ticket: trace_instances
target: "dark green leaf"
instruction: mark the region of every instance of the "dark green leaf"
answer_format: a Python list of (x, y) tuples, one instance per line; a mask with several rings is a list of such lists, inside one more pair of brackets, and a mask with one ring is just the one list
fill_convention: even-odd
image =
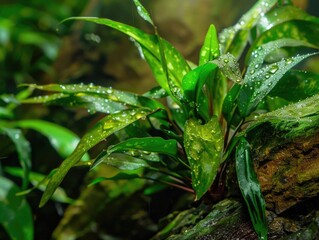
[(182, 83), (182, 87), (186, 98), (185, 100), (188, 107), (191, 111), (196, 112), (198, 111), (201, 116), (207, 121), (211, 117), (207, 114), (209, 113), (207, 96), (204, 95), (203, 91), (203, 87), (205, 83), (210, 81), (212, 82), (214, 81), (214, 77), (216, 73), (217, 67), (214, 63), (209, 62), (194, 69), (187, 73), (183, 79)]
[[(30, 181), (34, 187), (25, 191), (21, 192), (18, 193), (19, 196), (24, 195), (31, 192), (32, 190), (37, 189), (44, 191), (46, 186), (48, 182), (48, 176), (46, 176), (42, 174), (34, 172), (30, 172), (30, 173), (29, 177)], [(70, 204), (74, 202), (74, 200), (68, 197), (64, 190), (60, 187), (58, 187), (52, 197), (53, 200), (58, 202)], [(23, 178), (23, 171), (21, 168), (9, 167), (5, 167), (4, 170), (6, 172), (13, 176)]]
[(93, 180), (89, 185), (90, 186), (94, 185), (106, 180), (128, 180), (132, 179), (141, 178), (140, 176), (136, 174), (133, 174), (123, 173), (122, 172), (112, 177), (106, 178), (108, 177), (100, 177)]
[(135, 150), (141, 150), (149, 152), (154, 152), (169, 155), (174, 157), (177, 153), (177, 141), (172, 139), (166, 140), (162, 138), (158, 137), (147, 137), (145, 138), (132, 138), (115, 145), (109, 147), (107, 151), (110, 153), (117, 152)]
[[(183, 77), (190, 69), (186, 61), (182, 56), (173, 46), (163, 39), (156, 35), (151, 35), (144, 32), (136, 28), (108, 19), (97, 18), (91, 17), (74, 17), (64, 20), (82, 20), (104, 25), (115, 29), (124, 33), (129, 36), (137, 42), (140, 46), (142, 50), (143, 54), (150, 66), (156, 79), (161, 87), (169, 94), (178, 102), (181, 82)], [(162, 49), (165, 54), (165, 59), (167, 66), (168, 75), (169, 79), (167, 79), (167, 75), (162, 67), (162, 58), (160, 49), (159, 44), (161, 44)]]
[(279, 97), (291, 102), (296, 102), (319, 93), (319, 74), (314, 73), (310, 72), (300, 71), (288, 71), (284, 76), (271, 91), (269, 95), (273, 97)]
[(219, 57), (220, 54), (219, 49), (219, 45), (218, 41), (217, 32), (215, 26), (211, 24), (205, 38), (205, 40), (202, 47), (200, 51), (200, 56), (199, 65), (202, 65)]
[(107, 165), (112, 166), (121, 170), (134, 170), (145, 167), (150, 167), (146, 160), (139, 158), (134, 157), (127, 154), (119, 153), (108, 153), (107, 152), (100, 154), (96, 159), (96, 161), (92, 167), (96, 167), (98, 164), (103, 163)]
[[(12, 122), (11, 124), (16, 127), (32, 129), (39, 132), (48, 138), (51, 144), (60, 155), (62, 157), (66, 157), (70, 155), (73, 151), (77, 145), (80, 140), (78, 136), (71, 131), (59, 125), (49, 122), (41, 120), (19, 120), (21, 121)], [(89, 155), (85, 155), (85, 160), (89, 160)]]
[(257, 49), (261, 45), (275, 40), (284, 38), (287, 39), (293, 39), (301, 41), (306, 44), (299, 46), (303, 46), (315, 48), (319, 48), (318, 44), (319, 40), (319, 23), (310, 22), (308, 21), (294, 20), (279, 24), (261, 34), (258, 38), (253, 44), (250, 48), (249, 52), (252, 52)]
[(251, 221), (256, 232), (260, 240), (261, 239), (267, 239), (267, 225), (265, 213), (265, 202), (261, 190), (260, 185), (255, 172), (252, 160), (250, 154), (250, 148), (249, 144), (245, 138), (240, 138), (238, 146), (236, 150), (236, 169), (237, 177), (240, 189), (245, 201), (249, 211)]
[(238, 102), (239, 111), (242, 117), (248, 116), (256, 107), (261, 100), (274, 88), (277, 83), (283, 76), (287, 71), (306, 58), (314, 54), (306, 54), (286, 59), (282, 59), (281, 61), (266, 66), (262, 68), (258, 65), (255, 65), (256, 71), (252, 69), (245, 77), (243, 86), (241, 89), (237, 100)]
[(184, 136), (184, 144), (187, 155), (188, 160), (191, 168), (192, 178), (192, 185), (196, 193), (196, 199), (199, 199), (205, 194), (212, 184), (215, 178), (220, 164), (222, 160), (223, 142), (223, 137), (222, 133), (217, 117), (213, 117), (209, 122), (202, 126), (197, 120), (191, 119), (186, 122)]
[(66, 159), (63, 162), (56, 172), (50, 180), (39, 205), (42, 206), (48, 201), (65, 176), (72, 166), (74, 166), (82, 157), (86, 152), (98, 143), (102, 141), (109, 136), (115, 132), (140, 119), (146, 117), (153, 112), (149, 110), (145, 109), (134, 109), (120, 112), (116, 114), (109, 115), (104, 118), (99, 122), (90, 130), (86, 133), (80, 141), (76, 148), (70, 156)]
[(234, 114), (235, 113), (236, 103), (241, 87), (241, 85), (235, 83), (231, 89), (229, 91), (226, 96), (224, 100), (222, 109), (223, 115), (227, 122), (230, 124)]
[(4, 132), (11, 140), (14, 144), (16, 148), (21, 166), (22, 166), (24, 173), (22, 188), (24, 189), (28, 186), (29, 178), (29, 174), (31, 167), (31, 148), (29, 143), (25, 138), (21, 130), (12, 128), (0, 127), (0, 131)]
[(24, 197), (16, 195), (20, 190), (15, 184), (8, 179), (0, 176), (0, 223), (9, 235), (11, 239), (28, 240), (34, 240), (34, 232), (32, 211)]

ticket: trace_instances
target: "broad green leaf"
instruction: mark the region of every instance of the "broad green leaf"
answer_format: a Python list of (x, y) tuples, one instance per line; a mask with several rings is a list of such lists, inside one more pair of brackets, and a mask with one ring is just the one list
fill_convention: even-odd
[(213, 24), (211, 24), (205, 38), (202, 48), (201, 47), (200, 54), (199, 65), (202, 65), (219, 57), (220, 53), (219, 50), (219, 45), (216, 28), (215, 27)]
[(319, 40), (319, 22), (313, 22), (298, 20), (294, 20), (292, 21), (284, 22), (280, 24), (275, 26), (268, 30), (262, 33), (258, 38), (251, 46), (249, 52), (253, 52), (255, 50), (260, 46), (268, 42), (283, 38), (288, 39), (293, 39), (301, 41), (307, 44), (299, 45), (308, 47), (309, 46), (313, 48), (319, 48), (318, 44)]
[[(141, 48), (144, 56), (150, 66), (157, 81), (161, 87), (177, 101), (178, 99), (174, 93), (172, 93), (175, 88), (180, 88), (181, 82), (183, 77), (190, 69), (186, 61), (178, 51), (169, 43), (157, 35), (151, 35), (144, 32), (136, 28), (108, 19), (97, 18), (91, 17), (72, 17), (63, 21), (72, 20), (82, 20), (92, 22), (110, 27), (122, 32), (130, 37), (136, 41)], [(165, 54), (165, 58), (167, 66), (168, 75), (169, 79), (168, 80), (166, 74), (162, 66), (162, 58), (160, 49), (159, 44), (161, 44)], [(169, 80), (171, 82), (169, 85)]]
[(136, 150), (140, 150), (148, 152), (154, 152), (162, 154), (171, 155), (169, 156), (175, 157), (177, 153), (177, 141), (173, 139), (166, 140), (162, 138), (158, 137), (148, 137), (144, 138), (132, 138), (109, 147), (107, 151), (110, 153), (125, 151)]
[(238, 182), (240, 189), (249, 211), (251, 221), (259, 239), (267, 240), (267, 225), (265, 211), (265, 201), (262, 194), (259, 182), (256, 175), (251, 157), (250, 150), (250, 146), (245, 138), (240, 138), (238, 146), (236, 150), (236, 170)]
[(151, 167), (150, 166), (146, 160), (128, 155), (129, 154), (117, 153), (113, 153), (103, 152), (103, 153), (99, 155), (96, 159), (96, 161), (92, 167), (93, 168), (97, 166), (98, 164), (103, 163), (107, 165), (112, 166), (121, 170), (135, 170), (140, 168), (149, 167)]
[(309, 22), (319, 23), (319, 19), (306, 13), (306, 12), (299, 8), (295, 6), (289, 5), (285, 5), (287, 6), (277, 7), (268, 12), (267, 14), (263, 15), (257, 25), (257, 28), (260, 33), (264, 32), (282, 23), (294, 20), (301, 20)]
[(277, 0), (259, 0), (247, 13), (243, 15), (237, 23), (233, 26), (222, 31), (222, 32), (219, 36), (220, 43), (221, 47), (221, 53), (225, 53), (229, 52), (238, 58), (240, 56), (246, 45), (249, 37), (250, 30), (257, 24), (261, 17), (267, 13), (277, 2)]
[(137, 8), (137, 10), (139, 14), (144, 20), (148, 22), (152, 25), (154, 26), (154, 24), (149, 13), (148, 12), (140, 2), (139, 0), (133, 0), (133, 1)]
[(31, 84), (30, 87), (45, 91), (58, 92), (61, 94), (56, 94), (45, 96), (41, 96), (29, 99), (22, 101), (24, 103), (51, 103), (60, 102), (57, 100), (62, 99), (62, 103), (69, 102), (69, 105), (81, 106), (103, 112), (112, 113), (121, 110), (127, 105), (138, 107), (147, 107), (153, 109), (164, 108), (164, 106), (157, 101), (150, 98), (127, 92), (117, 90), (110, 88), (98, 86), (90, 85), (79, 84), (63, 85), (55, 84), (43, 85), (39, 85)]
[(315, 54), (307, 54), (303, 55), (297, 55), (299, 56), (283, 59), (279, 62), (268, 65), (259, 69), (259, 65), (255, 65), (257, 66), (256, 72), (252, 72), (252, 71), (245, 76), (244, 83), (239, 93), (238, 99), (237, 99), (239, 111), (242, 117), (246, 117), (255, 109), (258, 104), (274, 87), (277, 83), (284, 75), (287, 71), (306, 58), (311, 56)]
[(112, 177), (99, 177), (93, 180), (89, 185), (90, 186), (94, 185), (106, 180), (129, 180), (134, 179), (141, 178), (140, 176), (136, 174), (132, 174), (120, 172), (121, 173), (119, 173)]
[(31, 148), (29, 143), (25, 138), (21, 130), (12, 128), (0, 127), (0, 132), (2, 132), (6, 134), (11, 140), (14, 144), (17, 152), (20, 163), (24, 172), (22, 187), (24, 190), (28, 185), (29, 179), (29, 175), (32, 163), (31, 162)]
[(291, 102), (296, 102), (319, 93), (319, 74), (311, 72), (299, 71), (296, 70), (292, 71), (288, 71), (284, 76), (271, 91), (268, 95), (274, 97), (279, 97)]
[(220, 164), (222, 160), (223, 142), (223, 136), (217, 117), (212, 117), (210, 121), (204, 125), (201, 125), (197, 120), (191, 119), (186, 122), (184, 136), (184, 144), (187, 155), (188, 160), (191, 168), (192, 180), (192, 185), (196, 193), (196, 200), (200, 199), (207, 191), (211, 186), (215, 178)]
[[(23, 192), (23, 196), (24, 195), (30, 192), (35, 189), (40, 189), (38, 190), (44, 191), (46, 186), (48, 182), (48, 176), (38, 173), (34, 172), (30, 172), (30, 173), (29, 177), (30, 181), (34, 187), (25, 191), (21, 192), (19, 192), (19, 197)], [(70, 204), (74, 202), (74, 200), (68, 197), (64, 190), (60, 187), (58, 187), (52, 197), (53, 200), (58, 202)], [(9, 167), (5, 167), (4, 170), (6, 172), (13, 176), (23, 178), (23, 171), (21, 168)]]
[(187, 73), (183, 79), (182, 83), (182, 87), (186, 98), (184, 103), (187, 104), (188, 111), (193, 111), (193, 113), (198, 112), (202, 116), (205, 121), (208, 121), (209, 117), (208, 101), (207, 96), (205, 96), (203, 91), (203, 87), (206, 82), (213, 82), (216, 72), (218, 66), (213, 63), (209, 62), (194, 69)]
[(31, 209), (24, 197), (16, 195), (20, 190), (15, 184), (8, 179), (0, 176), (0, 223), (9, 235), (11, 239), (28, 240), (34, 240), (34, 235), (33, 218)]
[(255, 117), (255, 121), (252, 121), (247, 127), (247, 128), (243, 134), (253, 129), (261, 124), (265, 122), (269, 122), (278, 129), (285, 132), (285, 137), (294, 137), (308, 134), (308, 133), (317, 129), (319, 124), (319, 94), (294, 103), (288, 105), (284, 107)]
[(67, 173), (82, 157), (87, 151), (106, 138), (115, 132), (138, 120), (139, 119), (147, 117), (150, 114), (154, 112), (147, 109), (133, 109), (131, 110), (123, 111), (115, 114), (109, 115), (105, 117), (100, 121), (91, 129), (86, 133), (80, 141), (76, 148), (70, 156), (62, 162), (61, 166), (58, 168), (57, 172), (53, 175), (48, 184), (40, 203), (40, 206), (42, 206), (48, 201)]
[[(49, 139), (51, 144), (60, 155), (62, 157), (66, 157), (70, 155), (73, 151), (77, 145), (80, 140), (78, 136), (74, 133), (68, 129), (56, 124), (49, 122), (41, 120), (22, 120), (10, 123), (15, 127), (25, 128), (32, 129), (39, 132)], [(85, 155), (85, 160), (89, 160), (89, 155)]]

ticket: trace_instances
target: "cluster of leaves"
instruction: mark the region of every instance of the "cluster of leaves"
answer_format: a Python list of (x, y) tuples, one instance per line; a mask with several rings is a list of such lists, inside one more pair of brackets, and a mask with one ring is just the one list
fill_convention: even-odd
[[(85, 17), (74, 17), (66, 20), (82, 20), (107, 26), (122, 32), (134, 40), (140, 51), (141, 55), (149, 65), (159, 86), (142, 95), (135, 94), (104, 87), (80, 84), (72, 85), (28, 85), (31, 88), (53, 93), (52, 94), (25, 99), (22, 103), (41, 103), (86, 108), (92, 112), (100, 112), (106, 114), (97, 124), (84, 135), (74, 150), (49, 178), (49, 182), (40, 203), (42, 207), (51, 197), (71, 168), (80, 164), (90, 165), (92, 170), (100, 164), (106, 164), (119, 168), (123, 172), (111, 178), (99, 177), (94, 183), (108, 179), (129, 179), (138, 177), (168, 184), (194, 193), (196, 201), (208, 195), (216, 178), (226, 162), (235, 159), (238, 185), (247, 204), (254, 227), (260, 239), (267, 239), (267, 230), (265, 214), (265, 204), (250, 155), (250, 145), (245, 137), (249, 132), (267, 121), (291, 137), (315, 129), (318, 125), (318, 84), (319, 78), (317, 74), (291, 69), (296, 65), (315, 53), (308, 53), (309, 49), (318, 48), (319, 19), (308, 15), (301, 10), (289, 4), (285, 5), (275, 0), (260, 0), (233, 26), (222, 31), (218, 37), (214, 25), (210, 26), (200, 53), (198, 65), (190, 65), (174, 47), (160, 36), (149, 14), (138, 0), (134, 0), (138, 12), (143, 19), (153, 26), (155, 34), (149, 34), (131, 26), (108, 19)], [(81, 159), (90, 149), (110, 136), (115, 136), (119, 143), (109, 146), (94, 159), (88, 162), (81, 163)], [(239, 66), (239, 59), (244, 61), (243, 71)], [(164, 105), (162, 99), (166, 100)]]
[[(70, 155), (79, 141), (79, 137), (68, 129), (56, 124), (47, 121), (35, 119), (16, 120), (15, 110), (20, 104), (19, 102), (33, 94), (31, 89), (26, 89), (15, 96), (7, 94), (0, 95), (0, 133), (2, 137), (1, 149), (8, 146), (13, 145), (13, 149), (17, 152), (17, 159), (21, 168), (17, 167), (1, 167), (7, 161), (6, 157), (1, 157), (0, 167), (0, 184), (1, 188), (0, 195), (0, 207), (1, 213), (0, 223), (12, 239), (24, 239), (29, 240), (34, 239), (33, 216), (31, 209), (23, 193), (27, 193), (36, 188), (43, 191), (46, 188), (47, 182), (45, 175), (32, 171), (31, 150), (31, 145), (25, 136), (26, 130), (37, 131), (48, 139), (51, 145), (63, 159)], [(54, 201), (71, 204), (73, 199), (68, 198), (63, 189), (59, 187), (53, 196)], [(12, 177), (22, 178), (21, 188), (12, 181)], [(26, 190), (30, 183), (35, 187), (31, 189)], [(90, 157), (86, 154), (83, 159), (87, 161)], [(10, 147), (6, 154), (10, 155)]]

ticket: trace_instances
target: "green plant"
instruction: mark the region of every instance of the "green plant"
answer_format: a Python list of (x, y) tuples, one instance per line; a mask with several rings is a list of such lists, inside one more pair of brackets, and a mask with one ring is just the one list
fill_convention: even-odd
[[(267, 225), (265, 215), (265, 204), (252, 162), (249, 143), (247, 139), (253, 129), (261, 127), (268, 122), (288, 137), (294, 137), (314, 131), (318, 126), (318, 109), (319, 78), (318, 74), (291, 69), (303, 60), (314, 55), (308, 51), (312, 48), (318, 49), (319, 19), (309, 15), (294, 6), (273, 0), (260, 0), (233, 26), (221, 32), (218, 39), (215, 27), (211, 25), (206, 36), (200, 55), (198, 66), (188, 63), (175, 48), (161, 37), (149, 14), (138, 0), (134, 0), (140, 16), (153, 26), (155, 34), (148, 34), (136, 28), (108, 19), (81, 17), (74, 17), (66, 20), (82, 20), (107, 26), (118, 30), (132, 38), (138, 46), (142, 56), (148, 63), (157, 81), (160, 86), (142, 95), (135, 94), (104, 87), (80, 84), (72, 85), (28, 85), (32, 88), (54, 93), (27, 99), (22, 103), (41, 103), (86, 108), (93, 112), (100, 112), (106, 114), (96, 125), (85, 134), (73, 152), (63, 162), (50, 179), (40, 203), (42, 207), (50, 198), (71, 168), (78, 165), (89, 165), (93, 169), (102, 163), (116, 167), (124, 171), (111, 178), (101, 176), (92, 183), (110, 179), (121, 179), (142, 178), (171, 185), (193, 193), (198, 201), (213, 194), (217, 193), (223, 196), (222, 177), (225, 166), (231, 161), (235, 161), (238, 184), (247, 205), (256, 233), (260, 239), (267, 239)], [(82, 156), (89, 150), (110, 136), (115, 136), (116, 142), (111, 144), (94, 159), (88, 162), (81, 162)], [(239, 60), (245, 61), (241, 71)], [(165, 105), (160, 99), (166, 99)]]

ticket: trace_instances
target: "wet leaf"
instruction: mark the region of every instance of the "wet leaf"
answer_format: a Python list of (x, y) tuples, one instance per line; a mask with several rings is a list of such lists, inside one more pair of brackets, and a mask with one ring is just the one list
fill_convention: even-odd
[[(70, 155), (73, 151), (77, 145), (80, 140), (78, 136), (70, 130), (63, 127), (59, 125), (49, 122), (41, 120), (19, 120), (21, 121), (12, 122), (11, 124), (16, 127), (22, 128), (26, 128), (34, 130), (39, 132), (46, 137), (47, 137), (51, 144), (60, 155), (62, 157), (66, 157)], [(87, 161), (90, 157), (86, 154), (85, 158)]]
[(311, 72), (299, 71), (295, 70), (293, 71), (288, 71), (272, 90), (269, 94), (269, 96), (282, 98), (290, 102), (296, 102), (307, 98), (319, 93), (319, 74)]
[(236, 150), (236, 170), (238, 182), (240, 189), (249, 211), (251, 221), (256, 232), (260, 240), (261, 239), (267, 239), (267, 225), (265, 213), (265, 201), (262, 194), (259, 182), (256, 175), (250, 153), (250, 146), (245, 138), (240, 138), (238, 146)]
[[(161, 38), (157, 35), (151, 35), (131, 26), (108, 19), (103, 18), (85, 17), (72, 17), (63, 21), (74, 20), (82, 20), (95, 23), (104, 25), (115, 29), (122, 32), (130, 37), (136, 41), (141, 48), (143, 54), (146, 60), (150, 66), (157, 81), (162, 88), (172, 97), (179, 103), (178, 93), (175, 94), (175, 89), (177, 92), (181, 91), (180, 87), (183, 76), (187, 73), (190, 69), (186, 61), (178, 51), (169, 43), (165, 40)], [(159, 43), (165, 54), (165, 58), (168, 75), (168, 79), (165, 71), (162, 66), (162, 59)]]
[(138, 13), (144, 20), (148, 22), (152, 25), (154, 26), (154, 24), (149, 13), (148, 12), (141, 3), (137, 0), (133, 0), (133, 1), (137, 8)]
[(299, 8), (295, 6), (291, 5), (285, 5), (287, 6), (277, 7), (268, 12), (267, 14), (263, 15), (257, 25), (257, 28), (260, 33), (264, 32), (276, 26), (285, 22), (296, 20), (301, 20), (309, 22), (319, 23), (319, 19), (306, 13), (306, 12)]
[(237, 106), (236, 102), (241, 88), (241, 85), (235, 83), (232, 87), (228, 92), (223, 102), (223, 106), (222, 109), (223, 115), (226, 120), (228, 124), (230, 124), (233, 117), (233, 115)]
[(32, 84), (27, 86), (37, 89), (45, 91), (60, 92), (57, 94), (36, 97), (24, 100), (23, 103), (38, 103), (67, 104), (71, 106), (79, 106), (98, 111), (109, 113), (114, 113), (124, 109), (126, 104), (127, 105), (138, 107), (147, 107), (152, 109), (165, 108), (162, 104), (157, 101), (144, 96), (141, 96), (136, 94), (99, 86), (79, 84), (63, 85), (56, 84), (42, 85), (38, 85)]
[(198, 112), (207, 122), (209, 118), (208, 100), (206, 95), (205, 97), (203, 90), (203, 87), (206, 82), (213, 82), (216, 72), (218, 66), (213, 63), (209, 62), (198, 67), (192, 70), (183, 78), (182, 85), (183, 90), (186, 98), (185, 100), (188, 107), (188, 111), (193, 111), (193, 113)]
[(149, 110), (145, 109), (134, 109), (120, 112), (116, 114), (109, 115), (105, 117), (100, 121), (91, 129), (86, 133), (80, 141), (76, 148), (70, 156), (63, 161), (61, 165), (56, 172), (52, 177), (49, 182), (44, 194), (41, 199), (40, 206), (42, 206), (48, 201), (67, 173), (82, 157), (87, 151), (106, 138), (115, 132), (140, 119), (146, 117), (153, 112)]
[(260, 68), (259, 64), (255, 65), (256, 71), (252, 73), (252, 70), (246, 74), (243, 85), (239, 93), (238, 99), (237, 99), (239, 111), (242, 117), (246, 117), (255, 109), (258, 104), (275, 86), (279, 80), (283, 77), (286, 72), (300, 62), (308, 57), (309, 57), (315, 54), (307, 54), (285, 59), (283, 59), (279, 62), (267, 65), (264, 67)]
[(241, 54), (245, 47), (248, 41), (250, 30), (255, 26), (262, 16), (266, 14), (277, 2), (277, 0), (261, 0), (256, 3), (247, 13), (243, 15), (237, 23), (233, 26), (222, 31), (219, 37), (221, 48), (221, 53), (225, 53), (229, 52), (238, 58)]
[(226, 77), (236, 83), (242, 84), (242, 79), (241, 72), (240, 70), (238, 61), (236, 57), (229, 53), (225, 53), (227, 54), (223, 54), (217, 59), (213, 60), (213, 64), (214, 63), (218, 66), (221, 71), (225, 76)]
[(192, 185), (196, 193), (196, 199), (199, 199), (205, 194), (212, 184), (216, 176), (218, 168), (221, 162), (221, 158), (223, 149), (223, 137), (222, 133), (217, 117), (213, 117), (209, 122), (202, 126), (197, 120), (191, 119), (186, 122), (184, 136), (184, 144), (187, 155), (188, 160), (191, 168), (192, 180)]
[(318, 128), (319, 122), (319, 93), (313, 96), (297, 102), (293, 103), (279, 109), (263, 114), (256, 116), (254, 121), (249, 124), (243, 134), (251, 130), (265, 122), (269, 122), (278, 129), (285, 132), (285, 137), (294, 137), (308, 134), (308, 133), (313, 131)]
[(34, 239), (34, 233), (33, 218), (31, 208), (23, 196), (15, 196), (20, 190), (15, 184), (8, 179), (0, 176), (0, 223), (9, 235), (11, 239), (32, 240)]
[(199, 65), (202, 65), (219, 57), (220, 54), (219, 49), (219, 45), (218, 41), (217, 32), (215, 26), (211, 24), (206, 35), (204, 42), (200, 51), (200, 56)]
[(144, 138), (132, 138), (109, 147), (107, 151), (110, 153), (117, 152), (135, 150), (141, 150), (149, 152), (154, 152), (162, 154), (171, 155), (169, 156), (175, 157), (177, 153), (177, 141), (173, 139), (166, 140), (162, 138), (158, 137), (148, 137)]
[(22, 187), (24, 189), (28, 186), (29, 180), (29, 175), (32, 163), (31, 162), (31, 148), (29, 143), (25, 138), (21, 130), (19, 129), (9, 128), (0, 126), (0, 132), (2, 132), (6, 134), (11, 140), (14, 144), (17, 152), (20, 164), (22, 167), (24, 173)]
[(293, 39), (301, 41), (306, 44), (300, 46), (312, 47), (318, 49), (319, 35), (319, 23), (297, 20), (292, 21), (284, 22), (278, 25), (277, 25), (261, 34), (254, 42), (250, 48), (249, 52), (252, 52), (258, 48), (259, 46), (268, 42), (283, 38), (288, 39)]
[(146, 160), (126, 154), (122, 153), (111, 153), (105, 152), (101, 154), (96, 158), (96, 161), (92, 167), (93, 168), (97, 166), (98, 164), (103, 163), (107, 165), (112, 166), (121, 170), (135, 170), (137, 169), (146, 167), (150, 167), (150, 166)]

